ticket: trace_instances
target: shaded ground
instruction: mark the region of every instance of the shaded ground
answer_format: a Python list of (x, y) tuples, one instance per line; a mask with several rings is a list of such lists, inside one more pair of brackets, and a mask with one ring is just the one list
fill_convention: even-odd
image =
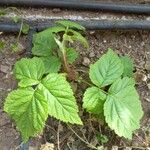
[[(149, 54), (150, 40), (150, 32), (146, 31), (102, 31), (96, 32), (92, 31), (87, 33), (87, 37), (89, 41), (90, 45), (90, 49), (86, 50), (77, 45), (79, 47), (80, 57), (76, 63), (77, 69), (80, 73), (80, 75), (85, 76), (84, 72), (89, 69), (87, 66), (95, 61), (104, 52), (110, 47), (115, 50), (119, 54), (128, 54), (132, 57), (134, 61), (136, 66), (135, 70), (140, 74), (138, 81), (137, 88), (139, 92), (143, 106), (145, 114), (142, 121), (142, 126), (140, 130), (135, 135), (132, 142), (123, 139), (118, 137), (106, 127), (101, 126), (98, 122), (90, 119), (88, 114), (81, 110), (79, 115), (83, 115), (82, 119), (85, 125), (84, 127), (76, 127), (78, 126), (71, 127), (82, 137), (86, 137), (89, 142), (93, 144), (97, 144), (96, 137), (94, 133), (101, 133), (108, 136), (109, 142), (105, 145), (111, 147), (116, 144), (119, 147), (133, 146), (134, 147), (147, 147), (150, 141), (148, 125), (149, 125), (148, 121), (150, 113), (150, 93), (146, 82), (148, 82), (150, 76), (150, 72), (145, 69), (145, 65)], [(15, 80), (12, 76), (12, 67), (16, 60), (23, 56), (19, 54), (12, 54), (10, 47), (11, 42), (16, 36), (1, 35), (1, 39), (7, 41), (7, 45), (5, 49), (1, 52), (0, 65), (1, 69), (0, 70), (0, 109), (1, 116), (0, 121), (0, 144), (1, 150), (11, 149), (14, 150), (19, 144), (20, 140), (19, 135), (16, 131), (12, 123), (8, 118), (6, 114), (2, 110), (3, 102), (8, 92), (15, 88), (16, 84)], [(71, 147), (70, 149), (85, 150), (89, 149), (80, 139), (76, 137), (73, 133), (66, 125), (62, 123), (60, 124), (55, 119), (49, 119), (43, 136), (41, 141), (45, 143), (46, 141), (57, 145), (57, 136), (58, 124), (59, 124), (60, 140), (60, 145), (61, 149), (66, 150), (70, 148), (67, 147)], [(77, 95), (77, 99), (80, 108), (82, 101), (82, 95), (87, 85), (81, 84), (83, 85), (77, 85), (77, 90), (79, 94)], [(21, 42), (25, 47), (25, 38), (21, 38)]]

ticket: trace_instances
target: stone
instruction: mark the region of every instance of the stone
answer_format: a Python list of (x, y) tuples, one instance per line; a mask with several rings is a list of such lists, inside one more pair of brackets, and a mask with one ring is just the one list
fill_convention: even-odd
[(91, 58), (95, 57), (95, 53), (94, 52), (90, 52), (89, 57)]
[(10, 67), (5, 65), (1, 65), (0, 67), (0, 71), (7, 74), (9, 72), (10, 68)]
[(149, 71), (150, 69), (150, 61), (146, 61), (145, 68), (145, 69)]
[(85, 57), (84, 56), (82, 64), (85, 66), (89, 66), (90, 62), (89, 58)]
[(118, 150), (118, 146), (112, 146), (112, 149), (110, 150)]

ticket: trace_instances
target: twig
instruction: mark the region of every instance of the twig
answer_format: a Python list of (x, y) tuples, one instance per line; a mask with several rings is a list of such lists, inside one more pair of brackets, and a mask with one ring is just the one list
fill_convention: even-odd
[(137, 134), (135, 132), (134, 134), (138, 139), (140, 141), (144, 144), (146, 144), (145, 140)]
[(86, 141), (81, 137), (68, 125), (69, 128), (79, 139), (90, 147), (90, 148), (98, 150), (97, 149), (97, 148), (89, 143), (90, 142)]
[[(131, 146), (131, 148), (136, 149), (146, 150), (146, 147), (141, 147)], [(122, 147), (117, 147), (120, 149), (127, 148), (124, 146), (120, 146)]]
[(58, 132), (53, 128), (50, 126), (46, 124), (45, 125), (45, 126), (52, 130), (56, 133)]
[(59, 132), (60, 122), (60, 120), (58, 124), (57, 137), (57, 149), (60, 150), (60, 143), (59, 140), (60, 142), (59, 137)]
[(89, 122), (92, 130), (95, 135), (96, 135), (94, 128), (91, 121), (91, 114), (88, 116), (90, 117)]

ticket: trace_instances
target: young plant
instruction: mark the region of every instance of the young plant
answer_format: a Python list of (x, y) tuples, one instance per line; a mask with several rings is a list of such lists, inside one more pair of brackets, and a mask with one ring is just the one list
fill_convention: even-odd
[(110, 48), (107, 53), (102, 56), (96, 63), (91, 65), (90, 67), (89, 76), (91, 80), (94, 85), (86, 90), (84, 94), (83, 103), (83, 108), (84, 108), (89, 112), (96, 115), (105, 117), (105, 120), (109, 127), (115, 131), (115, 133), (126, 138), (131, 139), (132, 139), (132, 132), (140, 127), (140, 119), (142, 118), (143, 114), (142, 108), (139, 100), (139, 96), (134, 86), (135, 86), (135, 82), (133, 78), (131, 78), (133, 68), (132, 61), (126, 61), (131, 59), (130, 58), (126, 56), (121, 58), (121, 60)]
[(49, 115), (67, 123), (77, 124), (82, 125), (82, 122), (78, 114), (78, 108), (71, 87), (67, 81), (66, 82), (65, 74), (58, 74), (61, 64), (61, 57), (63, 61), (66, 73), (69, 73), (69, 65), (67, 64), (74, 62), (77, 56), (76, 51), (72, 47), (68, 47), (68, 41), (80, 40), (87, 46), (87, 42), (83, 36), (78, 32), (73, 29), (84, 30), (83, 27), (73, 22), (67, 21), (61, 21), (57, 22), (60, 25), (48, 29), (34, 35), (32, 54), (40, 57), (27, 58), (23, 58), (16, 63), (13, 70), (13, 73), (17, 80), (19, 81), (17, 89), (9, 93), (7, 97), (4, 105), (4, 109), (15, 122), (18, 128), (22, 135), (24, 142), (28, 141), (29, 137), (35, 136), (43, 130), (46, 121)]
[[(74, 62), (78, 55), (77, 50), (71, 45), (75, 41), (79, 41), (84, 47), (88, 48), (88, 43), (82, 34), (85, 30), (85, 28), (76, 23), (68, 21), (58, 21), (55, 26), (35, 34), (33, 38), (33, 45), (32, 52), (33, 58), (23, 58), (16, 63), (13, 70), (13, 74), (19, 82), (17, 89), (9, 93), (4, 104), (4, 109), (15, 122), (22, 135), (24, 142), (28, 141), (29, 138), (42, 132), (43, 128), (49, 115), (67, 123), (82, 125), (82, 122), (78, 114), (78, 109), (73, 92), (66, 78), (66, 74), (69, 80), (73, 80), (77, 78), (76, 73), (72, 70), (71, 65)], [(119, 58), (110, 48), (109, 51), (105, 54), (94, 64), (90, 66), (90, 71), (89, 73), (93, 86), (87, 89), (84, 95), (83, 102), (83, 107), (89, 112), (97, 116), (103, 116), (111, 129), (113, 129), (119, 136), (123, 136), (130, 139), (132, 138), (132, 132), (139, 127), (139, 122), (143, 114), (139, 98), (134, 86), (133, 72), (133, 67), (132, 62), (128, 56)], [(66, 73), (65, 74), (59, 72), (62, 64), (62, 67), (61, 71)]]

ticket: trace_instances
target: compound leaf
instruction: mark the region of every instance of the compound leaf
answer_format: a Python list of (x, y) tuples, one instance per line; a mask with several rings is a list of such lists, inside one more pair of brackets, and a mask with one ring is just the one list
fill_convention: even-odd
[(113, 52), (113, 50), (109, 49), (107, 53), (102, 56), (98, 61), (90, 66), (90, 73), (89, 73), (91, 81), (96, 85), (99, 87), (103, 87), (111, 84), (122, 75), (123, 71), (123, 66), (120, 59), (119, 58), (116, 53)]
[(69, 84), (66, 80), (65, 77), (59, 74), (55, 73), (51, 73), (45, 77), (37, 87), (39, 92), (43, 91), (46, 98), (48, 102), (49, 108), (49, 115), (61, 120), (61, 121), (68, 122), (74, 124), (82, 124), (82, 120), (81, 122), (79, 115), (78, 117), (78, 110), (77, 105), (75, 99), (73, 95), (73, 92)]
[(40, 57), (42, 60), (45, 66), (45, 72), (43, 73), (56, 73), (60, 70), (61, 64), (61, 63), (60, 59), (54, 56), (49, 56), (45, 57)]
[(133, 62), (131, 58), (127, 56), (123, 56), (122, 58), (121, 56), (121, 60), (122, 62), (124, 67), (123, 74), (124, 77), (128, 76), (129, 77), (133, 77), (133, 73), (134, 67), (133, 66)]
[(84, 27), (77, 23), (72, 21), (64, 20), (59, 20), (61, 21), (57, 21), (56, 23), (64, 26), (65, 27), (67, 27), (76, 29), (85, 31), (85, 27)]
[(91, 87), (87, 89), (84, 94), (83, 101), (83, 108), (84, 108), (89, 112), (95, 114), (99, 114), (103, 113), (103, 106), (106, 99), (106, 94), (100, 89), (96, 87)]
[(41, 78), (42, 78), (43, 75), (45, 70), (43, 61), (39, 58), (34, 57), (34, 58), (31, 59), (23, 58), (15, 64), (13, 72), (16, 77), (16, 79), (20, 80), (19, 85), (21, 87), (25, 87), (35, 85), (39, 83)]
[(27, 142), (28, 140), (31, 136), (35, 136), (43, 130), (45, 123), (46, 120), (48, 116), (48, 106), (47, 102), (44, 98), (42, 94), (38, 91), (37, 91), (30, 87), (26, 88), (24, 88), (13, 91), (7, 96), (4, 106), (4, 109), (16, 123), (18, 128), (21, 132), (24, 142)]
[(47, 29), (48, 30), (45, 30), (41, 32), (34, 34), (33, 39), (33, 46), (32, 51), (33, 55), (40, 56), (48, 56), (52, 54), (52, 49), (53, 51), (56, 47), (57, 49), (57, 45), (54, 39), (54, 35), (53, 35), (52, 31)]
[(115, 131), (115, 133), (119, 135), (120, 136), (124, 136), (125, 138), (132, 139), (132, 132), (140, 127), (140, 120), (142, 117), (143, 113), (142, 108), (140, 103), (138, 94), (134, 87), (134, 80), (130, 78), (126, 77), (125, 78), (116, 80), (111, 86), (109, 90), (109, 95), (108, 95), (105, 103), (104, 104), (104, 111), (105, 119), (108, 124), (109, 127)]
[(66, 50), (66, 54), (68, 62), (68, 63), (72, 64), (77, 58), (78, 56), (78, 52), (73, 48), (67, 48)]

